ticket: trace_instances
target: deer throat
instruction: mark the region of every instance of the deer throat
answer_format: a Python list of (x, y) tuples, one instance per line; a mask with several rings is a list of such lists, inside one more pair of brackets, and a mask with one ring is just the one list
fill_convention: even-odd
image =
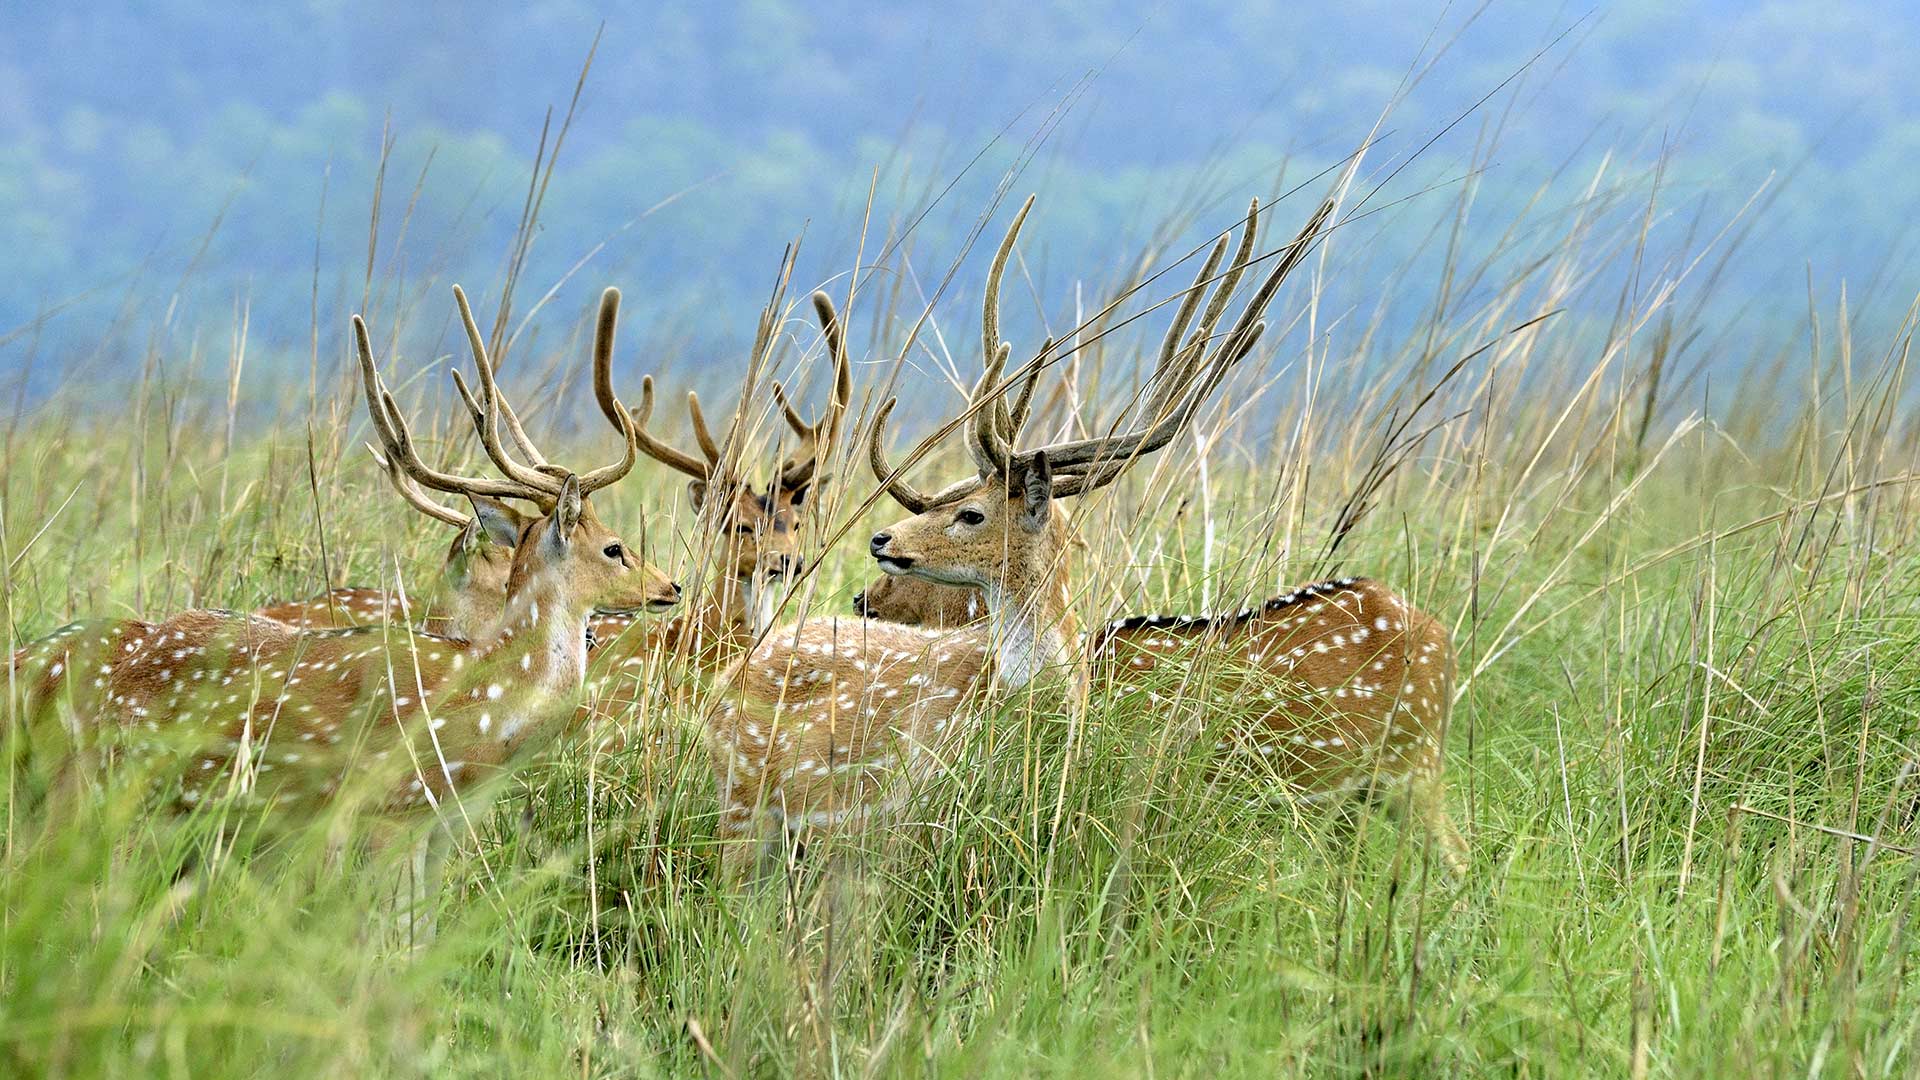
[(746, 597), (750, 614), (749, 626), (751, 633), (757, 637), (773, 629), (779, 613), (783, 590), (783, 581), (778, 579), (756, 580), (748, 586)]
[(570, 600), (557, 588), (533, 582), (509, 600), (497, 635), (485, 651), (485, 664), (510, 673), (521, 692), (575, 693), (583, 686), (586, 669), (589, 608)]
[(1033, 598), (1011, 595), (999, 587), (990, 585), (985, 591), (988, 613), (988, 634), (994, 660), (995, 680), (1004, 689), (1021, 688), (1050, 673), (1065, 673), (1076, 660), (1068, 642), (1075, 636), (1065, 612), (1051, 610), (1049, 605), (1035, 603)]

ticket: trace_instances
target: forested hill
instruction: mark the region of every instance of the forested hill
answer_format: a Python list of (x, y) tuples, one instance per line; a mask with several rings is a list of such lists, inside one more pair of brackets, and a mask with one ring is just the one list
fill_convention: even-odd
[[(1143, 6), (1088, 3), (867, 4), (838, 0), (652, 4), (624, 11), (546, 0), (482, 11), (464, 2), (241, 4), (181, 1), (132, 5), (9, 3), (0, 17), (0, 365), (18, 365), (25, 349), (90, 345), (110, 333), (215, 333), (245, 303), (258, 349), (305, 353), (312, 311), (328, 321), (364, 296), (460, 277), (483, 293), (496, 286), (547, 109), (558, 126), (595, 33), (599, 48), (558, 164), (523, 287), (537, 297), (585, 258), (554, 304), (571, 319), (603, 281), (626, 284), (654, 334), (732, 343), (746, 337), (786, 240), (805, 233), (799, 280), (814, 284), (852, 266), (874, 177), (877, 232), (919, 217), (909, 249), (887, 253), (908, 297), (935, 291), (997, 183), (1024, 160), (1013, 190), (1040, 192), (1030, 272), (1051, 304), (1068, 304), (1074, 281), (1110, 282), (1175, 219), (1183, 243), (1230, 222), (1248, 194), (1284, 191), (1355, 147), (1412, 74), (1368, 162), (1370, 183), (1412, 160), (1376, 200), (1389, 208), (1363, 234), (1382, 249), (1349, 258), (1374, 270), (1412, 261), (1471, 174), (1477, 221), (1553, 230), (1606, 162), (1606, 183), (1664, 208), (1656, 244), (1698, 250), (1732, 220), (1745, 247), (1721, 272), (1729, 303), (1777, 292), (1786, 304), (1846, 280), (1863, 301), (1900, 309), (1915, 288), (1910, 228), (1920, 191), (1908, 178), (1920, 149), (1920, 10), (1859, 0), (1822, 3), (1626, 0), (1586, 8), (1507, 2), (1488, 7), (1372, 2), (1314, 5), (1198, 0)], [(384, 128), (395, 137), (371, 273), (366, 232)], [(977, 281), (978, 251), (961, 269), (959, 288)], [(1299, 221), (1308, 200), (1296, 196), (1278, 221)], [(1736, 222), (1741, 206), (1764, 187), (1763, 206)]]

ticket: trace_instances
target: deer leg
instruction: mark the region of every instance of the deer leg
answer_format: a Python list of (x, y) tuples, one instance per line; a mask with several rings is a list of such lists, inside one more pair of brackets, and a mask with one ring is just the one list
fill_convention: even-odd
[(1438, 854), (1446, 870), (1456, 879), (1465, 879), (1469, 866), (1469, 849), (1447, 812), (1443, 783), (1439, 774), (1427, 774), (1409, 780), (1405, 794), (1407, 817), (1415, 818)]
[(414, 841), (409, 852), (408, 864), (403, 875), (403, 892), (399, 913), (399, 927), (404, 941), (416, 948), (431, 940), (434, 927), (431, 907), (435, 881), (441, 860), (434, 838), (439, 831), (435, 828)]
[(753, 807), (738, 802), (724, 806), (717, 835), (720, 845), (720, 880), (729, 885), (745, 884), (755, 876), (761, 862), (764, 843), (762, 815), (755, 812)]
[(416, 836), (383, 835), (384, 830), (378, 830), (372, 839), (376, 853), (397, 839), (404, 839), (408, 845), (406, 861), (399, 866), (393, 894), (394, 904), (391, 914), (391, 928), (401, 943), (409, 949), (419, 949), (434, 937), (433, 901), (445, 859), (447, 838), (437, 825)]

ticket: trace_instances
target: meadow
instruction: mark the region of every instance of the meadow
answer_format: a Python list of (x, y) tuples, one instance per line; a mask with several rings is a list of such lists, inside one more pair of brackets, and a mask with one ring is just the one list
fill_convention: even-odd
[[(1192, 436), (1078, 506), (1077, 608), (1089, 623), (1129, 612), (1233, 609), (1301, 583), (1354, 573), (1384, 580), (1450, 627), (1461, 670), (1448, 746), (1448, 802), (1473, 851), (1467, 877), (1450, 880), (1422, 842), (1371, 811), (1249, 801), (1211, 781), (1195, 737), (1221, 709), (1203, 677), (1174, 683), (1160, 708), (1096, 698), (1076, 740), (1048, 705), (1010, 701), (912, 829), (884, 830), (742, 888), (717, 879), (711, 771), (697, 741), (700, 703), (662, 668), (627, 721), (672, 737), (609, 753), (577, 741), (522, 772), (485, 818), (460, 823), (430, 938), (393, 941), (386, 916), (399, 867), (390, 855), (338, 860), (331, 819), (288, 830), (216, 800), (184, 818), (158, 814), (138, 776), (111, 783), (73, 815), (47, 816), (11, 764), (0, 885), (0, 1071), (19, 1076), (954, 1076), (1917, 1075), (1920, 1017), (1909, 927), (1920, 864), (1920, 587), (1907, 319), (1858, 338), (1850, 311), (1809, 304), (1795, 334), (1748, 356), (1718, 356), (1698, 298), (1712, 290), (1711, 260), (1649, 251), (1649, 210), (1629, 208), (1452, 255), (1440, 295), (1413, 295), (1360, 253), (1336, 268), (1380, 280), (1379, 306), (1428, 311), (1412, 333), (1370, 332), (1374, 312), (1321, 310), (1317, 263), (1275, 303), (1275, 328)], [(359, 448), (367, 427), (348, 367), (344, 311), (323, 319), (311, 387), (256, 376), (240, 343), (191, 369), (150, 361), (104, 404), (95, 385), (15, 406), (5, 432), (0, 538), (10, 645), (32, 640), (73, 617), (254, 605), (339, 585), (425, 580), (438, 568), (446, 535), (403, 506)], [(808, 541), (814, 568), (789, 611), (840, 612), (874, 573), (864, 537), (898, 516), (854, 453), (831, 469)], [(1091, 320), (1043, 391), (1038, 423), (1059, 431), (1100, 422), (1126, 402), (1159, 318)], [(887, 383), (935, 410), (952, 402), (916, 306), (878, 286), (852, 302), (861, 426)], [(662, 567), (697, 580), (702, 542), (681, 481), (647, 462), (597, 501)], [(506, 375), (554, 442), (597, 458), (606, 448), (578, 401), (580, 345), (566, 339), (519, 357)], [(425, 350), (403, 358), (404, 392), (444, 460), (481, 461)], [(817, 336), (798, 307), (787, 309), (776, 351), (802, 377), (821, 368)], [(929, 487), (969, 469), (950, 446), (919, 468)], [(1177, 270), (1120, 309), (1134, 313), (1176, 291)], [(761, 408), (755, 436), (770, 445), (779, 422)], [(961, 377), (979, 361), (954, 346)]]

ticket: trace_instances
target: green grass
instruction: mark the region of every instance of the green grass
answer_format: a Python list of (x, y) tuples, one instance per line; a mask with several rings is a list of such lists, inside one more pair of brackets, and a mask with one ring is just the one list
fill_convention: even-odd
[[(1016, 702), (996, 715), (971, 764), (927, 794), (919, 824), (818, 851), (756, 888), (717, 884), (711, 783), (690, 709), (645, 706), (681, 743), (611, 755), (568, 748), (522, 773), (447, 866), (432, 940), (408, 949), (391, 932), (392, 857), (331, 851), (325, 822), (289, 831), (215, 804), (184, 820), (152, 815), (136, 777), (55, 820), (11, 772), (0, 874), (0, 1073), (55, 1076), (1280, 1075), (1913, 1075), (1920, 1022), (1909, 922), (1919, 871), (1920, 552), (1899, 366), (1853, 373), (1849, 348), (1814, 361), (1832, 401), (1806, 408), (1738, 397), (1703, 425), (1661, 403), (1647, 432), (1639, 422), (1652, 368), (1631, 346), (1615, 353), (1549, 324), (1528, 347), (1484, 357), (1429, 408), (1464, 411), (1388, 475), (1334, 557), (1320, 557), (1347, 494), (1361, 487), (1388, 417), (1435, 373), (1380, 387), (1345, 373), (1279, 402), (1271, 447), (1216, 440), (1201, 478), (1187, 442), (1074, 513), (1089, 546), (1078, 566), (1087, 618), (1143, 608), (1222, 607), (1333, 571), (1384, 578), (1452, 626), (1464, 676), (1449, 743), (1450, 806), (1474, 848), (1471, 875), (1450, 883), (1420, 845), (1381, 816), (1281, 805), (1254, 808), (1210, 783), (1192, 733), (1214, 710), (1201, 683), (1161, 711), (1097, 703), (1070, 753), (1062, 715)], [(57, 397), (11, 432), (3, 497), (8, 626), (22, 642), (74, 616), (230, 606), (431, 572), (445, 538), (394, 499), (337, 423), (358, 406), (323, 394), (315, 436), (244, 433), (226, 449), (220, 392), (143, 390), (132, 423), (89, 424)], [(686, 567), (694, 540), (677, 481), (645, 465), (600, 506), (607, 521), (647, 519), (654, 562)], [(868, 574), (857, 522), (817, 575), (816, 608), (838, 611)], [(848, 466), (825, 501), (829, 520), (850, 521), (869, 485)]]

